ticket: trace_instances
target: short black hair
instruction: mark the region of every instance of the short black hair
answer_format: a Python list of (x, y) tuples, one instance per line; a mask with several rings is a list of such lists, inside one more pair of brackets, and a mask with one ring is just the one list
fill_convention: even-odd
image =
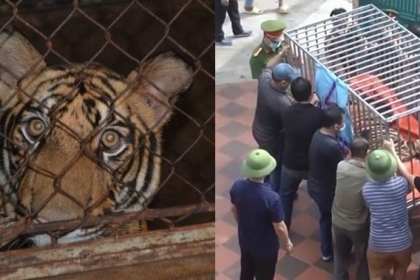
[(291, 92), (294, 99), (298, 102), (308, 101), (310, 99), (312, 92), (312, 87), (311, 82), (307, 79), (302, 77), (298, 77), (291, 82)]
[(354, 138), (350, 145), (350, 149), (351, 155), (352, 157), (365, 158), (367, 155), (369, 148), (369, 143), (367, 139), (363, 137), (359, 136), (358, 136)]
[(344, 109), (340, 108), (337, 104), (331, 104), (327, 109), (323, 111), (323, 116), (322, 127), (327, 128), (329, 128), (333, 126), (333, 125), (340, 124), (343, 122), (343, 116), (345, 113)]
[(414, 23), (410, 23), (407, 28), (409, 31), (415, 35), (420, 38), (420, 24), (413, 22)]
[(336, 8), (332, 10), (330, 14), (330, 17), (332, 17), (340, 14), (348, 12), (343, 8)]

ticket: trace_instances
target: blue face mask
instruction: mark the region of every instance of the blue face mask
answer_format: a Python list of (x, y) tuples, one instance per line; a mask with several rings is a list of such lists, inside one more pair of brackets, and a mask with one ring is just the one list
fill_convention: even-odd
[(269, 47), (273, 49), (277, 49), (279, 46), (280, 48), (281, 42), (280, 40), (270, 40), (269, 44), (268, 45)]

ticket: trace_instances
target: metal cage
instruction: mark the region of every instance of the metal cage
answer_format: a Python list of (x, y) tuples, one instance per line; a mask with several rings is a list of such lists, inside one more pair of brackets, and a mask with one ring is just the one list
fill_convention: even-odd
[[(17, 141), (29, 131), (22, 130), (17, 138), (6, 130), (17, 123), (12, 121), (9, 127), (0, 126), (1, 157), (0, 174), (5, 174), (5, 153), (18, 158), (18, 171), (0, 178), (0, 279), (25, 279), (109, 269), (124, 266), (133, 266), (136, 274), (145, 279), (214, 279), (214, 164), (214, 24), (214, 6), (211, 0), (174, 0), (162, 5), (159, 1), (141, 0), (38, 0), (0, 1), (0, 76), (14, 82), (6, 85), (0, 80), (1, 94), (11, 89), (8, 101), (0, 95), (0, 122), (4, 122), (11, 104), (25, 102), (24, 112), (29, 104), (38, 104), (48, 121), (33, 123), (34, 129), (45, 126), (35, 144)], [(107, 117), (86, 134), (81, 134), (78, 127), (88, 123), (66, 123), (62, 115), (70, 116), (61, 105), (84, 94), (98, 97), (92, 101), (106, 105)], [(104, 182), (94, 202), (89, 196), (86, 201), (80, 201), (78, 186), (68, 187), (63, 182), (74, 167), (83, 161), (95, 167), (91, 170), (100, 170), (99, 182)], [(124, 160), (112, 167), (111, 152), (104, 156), (102, 126), (110, 126), (111, 120), (119, 120), (130, 133), (111, 133), (107, 143), (118, 137), (128, 151)], [(30, 170), (36, 176), (44, 176), (49, 189), (41, 203), (32, 209), (25, 206), (22, 181)], [(43, 219), (40, 214), (59, 196), (57, 208), (71, 201), (82, 215), (68, 215), (71, 219)], [(58, 150), (41, 159), (40, 154), (55, 134), (65, 135), (62, 146), (69, 142), (80, 148), (67, 158)], [(92, 239), (68, 243), (60, 240), (76, 230), (88, 228), (98, 230), (101, 234)], [(37, 87), (27, 86), (44, 74), (37, 67), (44, 62), (51, 73), (68, 72), (58, 79), (62, 84), (50, 84), (54, 78), (37, 83)], [(62, 100), (52, 107), (45, 99), (39, 99), (40, 86), (51, 85), (48, 91), (63, 95)], [(146, 96), (142, 104), (150, 107), (133, 107), (137, 97), (120, 102), (140, 84), (138, 92)], [(32, 55), (20, 50), (30, 44), (39, 54), (28, 68), (19, 60)], [(36, 236), (46, 236), (50, 244), (43, 246), (26, 246)], [(134, 204), (135, 208), (111, 206), (109, 200), (118, 205), (116, 195), (127, 198), (125, 205)], [(91, 112), (92, 100), (86, 100), (74, 112)], [(21, 33), (30, 43), (9, 44), (7, 40), (21, 42), (16, 32)], [(151, 122), (151, 109), (160, 118)], [(29, 186), (33, 196), (35, 184), (32, 177)], [(32, 119), (18, 120), (27, 123), (26, 129), (32, 125)], [(136, 184), (132, 186), (128, 184), (127, 173)], [(159, 132), (155, 128), (161, 122), (166, 122)], [(137, 184), (147, 184), (148, 188), (137, 189)], [(196, 25), (201, 27), (200, 36), (196, 36)], [(117, 86), (125, 78), (125, 89)], [(173, 67), (169, 63), (182, 66), (167, 72)], [(190, 75), (186, 78), (184, 69), (190, 69)], [(161, 176), (150, 176), (159, 170)], [(156, 142), (161, 144), (161, 152), (157, 149)], [(167, 90), (162, 89), (162, 83), (168, 85)], [(49, 163), (54, 156), (56, 165)], [(70, 75), (75, 83), (66, 80)], [(186, 79), (181, 86), (178, 79)], [(158, 64), (163, 60), (169, 64)], [(100, 206), (107, 203), (107, 209)]]
[[(290, 44), (293, 55), (300, 58), (302, 62), (300, 68), (303, 76), (311, 80), (315, 88), (319, 88), (317, 74), (322, 70), (326, 70), (338, 81), (346, 86), (348, 93), (347, 107), (349, 114), (354, 135), (362, 135), (368, 137), (373, 148), (380, 147), (384, 138), (391, 137), (397, 145), (399, 155), (414, 174), (420, 174), (419, 156), (420, 152), (419, 137), (419, 117), (420, 105), (418, 101), (420, 93), (420, 76), (418, 72), (420, 64), (419, 50), (420, 40), (397, 22), (390, 18), (373, 5), (367, 5), (346, 13), (285, 32), (285, 39)], [(407, 196), (407, 204), (409, 208), (418, 205), (419, 194), (415, 192)]]

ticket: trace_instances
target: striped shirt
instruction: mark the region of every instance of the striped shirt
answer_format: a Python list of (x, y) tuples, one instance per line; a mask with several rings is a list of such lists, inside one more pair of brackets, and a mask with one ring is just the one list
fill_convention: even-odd
[(252, 131), (254, 138), (258, 144), (260, 149), (264, 149), (272, 155), (276, 155), (279, 144), (284, 142), (284, 134), (282, 120), (282, 113), (288, 106), (292, 105), (293, 99), (289, 96), (288, 96), (286, 91), (276, 88), (271, 84), (272, 78), (272, 69), (268, 68), (265, 68), (260, 77), (258, 84), (258, 91), (255, 115), (252, 127)]
[(373, 250), (379, 252), (394, 252), (403, 250), (409, 247), (412, 242), (412, 235), (409, 226), (409, 218), (406, 203), (406, 196), (410, 189), (407, 181), (402, 177), (394, 177), (384, 183), (369, 181), (363, 187), (363, 197), (370, 211), (370, 228), (369, 247)]

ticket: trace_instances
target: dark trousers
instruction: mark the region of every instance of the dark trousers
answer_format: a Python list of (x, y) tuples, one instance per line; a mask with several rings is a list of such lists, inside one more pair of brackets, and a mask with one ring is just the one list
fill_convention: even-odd
[(334, 280), (348, 280), (349, 278), (348, 268), (350, 264), (350, 256), (352, 247), (354, 247), (357, 258), (358, 264), (356, 275), (358, 280), (369, 280), (369, 272), (366, 254), (369, 236), (369, 230), (368, 226), (362, 229), (355, 231), (351, 231), (338, 227), (333, 224), (332, 229), (334, 245)]
[(241, 254), (241, 267), (240, 280), (273, 280), (275, 275), (275, 270), (278, 258), (278, 255), (271, 259), (263, 258), (257, 258), (247, 253), (242, 251)]
[(295, 197), (298, 190), (299, 186), (303, 179), (307, 179), (307, 172), (301, 172), (290, 170), (283, 166), (281, 170), (279, 192), (282, 204), (285, 217), (285, 223), (288, 229), (290, 230), (292, 218), (293, 208)]
[(311, 198), (314, 200), (318, 208), (320, 216), (319, 223), (320, 231), (320, 235), (321, 251), (323, 256), (328, 257), (332, 256), (333, 252), (332, 237), (332, 215), (331, 213), (334, 195), (319, 194), (310, 193)]
[(276, 160), (277, 164), (275, 169), (273, 170), (269, 176), (265, 177), (265, 182), (270, 183), (272, 188), (275, 192), (279, 193), (282, 173), (283, 150), (282, 149), (277, 152), (276, 151), (276, 155), (272, 155)]
[(238, 35), (244, 32), (240, 22), (240, 16), (238, 6), (238, 0), (229, 0), (229, 5), (224, 7), (221, 3), (221, 0), (216, 0), (215, 3), (215, 39), (218, 43), (224, 39), (223, 25), (225, 21), (226, 17), (226, 13), (228, 14), (232, 25), (232, 30), (234, 35)]

